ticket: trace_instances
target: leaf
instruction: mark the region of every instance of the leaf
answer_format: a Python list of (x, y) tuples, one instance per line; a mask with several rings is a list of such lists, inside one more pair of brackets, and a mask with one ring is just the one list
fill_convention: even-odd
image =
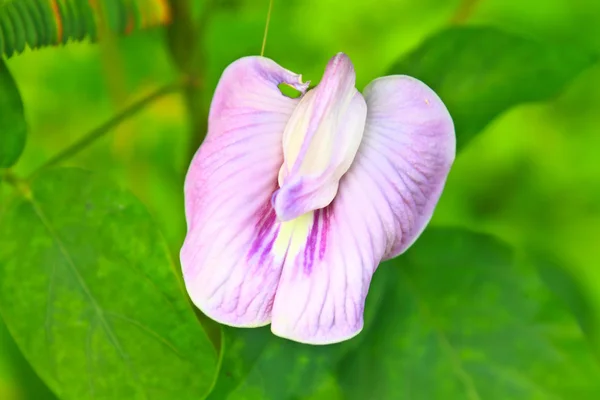
[(328, 377), (333, 377), (332, 373), (336, 363), (344, 351), (345, 344), (322, 347), (316, 347), (288, 341), (274, 336), (268, 327), (253, 329), (239, 329), (224, 327), (224, 359), (215, 388), (208, 398), (210, 400), (232, 400), (236, 399), (281, 400), (303, 398), (314, 398), (314, 394)]
[(516, 262), (510, 248), (492, 237), (456, 229), (429, 229), (401, 259), (379, 268), (390, 268), (396, 275), (390, 278), (396, 287), (388, 292), (375, 326), (369, 332), (363, 346), (342, 361), (338, 375), (347, 399), (484, 399), (488, 400), (551, 399), (597, 399), (600, 395), (600, 370), (578, 326), (562, 304), (542, 283), (535, 268)]
[[(331, 400), (340, 399), (341, 393), (335, 381), (335, 371), (338, 363), (346, 353), (358, 347), (362, 342), (364, 332), (347, 342), (325, 346), (314, 346), (294, 342), (274, 336), (268, 327), (256, 329), (240, 329), (224, 327), (224, 343), (222, 349), (223, 357), (222, 364), (216, 384), (208, 399), (215, 400), (255, 399), (260, 400), (293, 400), (302, 398)], [(384, 288), (389, 284), (384, 272), (373, 279), (365, 313), (365, 326), (372, 325), (372, 320), (381, 305), (381, 294), (385, 292)]]
[(347, 344), (341, 344), (323, 347), (317, 347), (293, 342), (273, 336), (268, 327), (252, 329), (239, 329), (224, 327), (224, 359), (215, 388), (208, 398), (210, 400), (232, 400), (236, 399), (279, 400), (306, 398), (315, 398), (315, 394), (329, 378), (333, 379), (333, 373), (336, 363), (346, 350)]
[[(0, 356), (0, 374), (3, 382), (0, 383), (0, 398), (7, 399), (24, 399), (47, 400), (56, 400), (54, 394), (49, 390), (35, 373), (25, 359), (17, 347), (7, 330), (4, 323), (0, 318), (0, 349), (2, 349)], [(6, 383), (18, 389), (16, 397), (6, 396), (3, 391), (3, 387)]]
[(497, 116), (511, 107), (524, 103), (548, 100), (559, 93), (578, 74), (594, 63), (595, 59), (571, 44), (563, 46), (556, 43), (541, 43), (488, 27), (454, 27), (445, 30), (428, 39), (418, 48), (395, 64), (387, 73), (410, 75), (423, 81), (439, 95), (448, 108), (454, 120), (457, 137), (457, 149), (464, 147), (470, 140)]
[(4, 61), (0, 60), (0, 168), (6, 168), (12, 166), (18, 159), (24, 148), (26, 139), (27, 125), (25, 120), (23, 104), (17, 86)]
[(144, 207), (135, 197), (90, 173), (75, 169), (58, 169), (41, 172), (31, 183), (29, 195), (11, 203), (0, 226), (0, 310), (13, 337), (38, 374), (61, 399), (201, 399), (212, 385), (217, 361), (215, 351), (194, 315), (181, 284), (174, 274), (174, 267), (162, 238)]
[(112, 34), (128, 34), (133, 31), (170, 23), (170, 9), (168, 3), (164, 0), (108, 0), (100, 1), (78, 0), (0, 0), (0, 54), (10, 57), (16, 53), (22, 53), (27, 46), (32, 49), (53, 45), (63, 44), (69, 41), (97, 40), (100, 32), (106, 27)]
[(567, 305), (577, 320), (582, 330), (594, 348), (597, 355), (600, 356), (600, 337), (598, 328), (599, 322), (596, 313), (593, 308), (591, 299), (587, 296), (582, 284), (564, 267), (564, 263), (546, 253), (536, 249), (537, 250), (529, 252), (530, 262), (537, 267), (543, 281), (550, 290)]

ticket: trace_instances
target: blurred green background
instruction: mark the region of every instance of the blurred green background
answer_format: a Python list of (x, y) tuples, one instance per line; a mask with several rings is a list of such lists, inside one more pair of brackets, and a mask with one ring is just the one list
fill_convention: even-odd
[[(561, 95), (547, 102), (517, 106), (496, 119), (459, 155), (431, 224), (439, 226), (463, 226), (493, 234), (516, 246), (533, 245), (559, 257), (582, 285), (594, 304), (594, 310), (600, 310), (600, 85), (600, 66), (594, 65), (576, 78)], [(594, 53), (600, 53), (600, 3), (596, 0), (424, 0), (419, 2), (404, 0), (382, 0), (374, 2), (339, 0), (275, 0), (265, 55), (307, 79), (317, 82), (328, 59), (339, 50), (349, 54), (355, 65), (359, 90), (373, 79), (384, 74), (397, 59), (420, 44), (427, 37), (452, 23), (493, 26), (548, 42), (578, 46)], [(58, 151), (135, 100), (176, 79), (178, 73), (167, 47), (167, 30), (164, 26), (95, 44), (85, 42), (33, 51), (11, 58), (7, 63), (21, 91), (30, 128), (26, 149), (14, 172), (26, 175)], [(182, 95), (172, 94), (160, 100), (66, 163), (97, 171), (130, 188), (149, 209), (165, 235), (173, 253), (177, 254), (185, 233), (182, 184), (190, 154), (195, 148)], [(240, 56), (259, 54), (268, 1), (228, 0), (210, 8), (203, 36), (198, 39), (204, 47), (205, 104), (207, 105), (222, 70)], [(52, 398), (24, 360), (4, 326), (0, 324), (0, 400)], [(11, 189), (0, 185), (0, 195), (5, 196)], [(198, 14), (204, 9), (200, 1), (193, 7)]]

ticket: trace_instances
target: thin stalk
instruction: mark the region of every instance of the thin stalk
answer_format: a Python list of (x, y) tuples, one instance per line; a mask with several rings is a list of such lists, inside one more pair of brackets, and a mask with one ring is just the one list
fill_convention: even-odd
[(269, 28), (272, 9), (273, 4), (273, 0), (269, 0), (269, 6), (266, 20), (265, 27), (262, 44), (260, 55), (260, 56), (264, 56), (264, 52), (265, 50), (268, 33), (268, 28)]

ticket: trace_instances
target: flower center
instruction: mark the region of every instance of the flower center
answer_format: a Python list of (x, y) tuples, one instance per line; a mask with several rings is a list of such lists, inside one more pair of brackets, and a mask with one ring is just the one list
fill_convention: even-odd
[(348, 171), (357, 153), (364, 131), (367, 111), (366, 104), (361, 94), (355, 89), (355, 74), (351, 63), (345, 55), (338, 55), (328, 64), (323, 78), (319, 86), (305, 94), (290, 117), (283, 134), (283, 143), (284, 162), (279, 172), (278, 180), (280, 188), (273, 194), (272, 203), (279, 220), (288, 221), (308, 212), (325, 207), (331, 203), (336, 195), (341, 177)]

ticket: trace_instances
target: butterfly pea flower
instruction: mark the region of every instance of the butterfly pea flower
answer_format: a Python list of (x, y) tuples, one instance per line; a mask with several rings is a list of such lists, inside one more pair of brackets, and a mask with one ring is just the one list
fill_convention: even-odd
[[(211, 104), (206, 138), (193, 159), (185, 180), (185, 207), (188, 230), (180, 255), (186, 288), (194, 304), (207, 315), (218, 322), (235, 327), (258, 327), (270, 324), (275, 335), (303, 343), (324, 344), (339, 342), (357, 335), (363, 327), (363, 310), (371, 279), (380, 262), (400, 255), (417, 239), (431, 218), (455, 156), (455, 137), (452, 119), (439, 97), (425, 84), (409, 76), (395, 75), (375, 79), (360, 93), (355, 86), (355, 71), (349, 58), (341, 52), (330, 60), (319, 85), (310, 90), (299, 75), (287, 70), (268, 58), (252, 56), (239, 59), (227, 67), (220, 79)], [(300, 98), (285, 97), (278, 88), (280, 84), (289, 85), (301, 92)]]

